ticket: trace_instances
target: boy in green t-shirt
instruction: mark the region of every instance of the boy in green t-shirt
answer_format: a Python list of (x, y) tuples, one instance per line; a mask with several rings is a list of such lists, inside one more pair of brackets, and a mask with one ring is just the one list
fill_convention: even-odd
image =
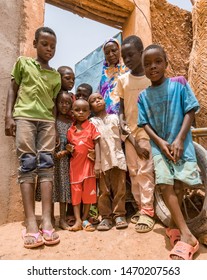
[[(53, 154), (55, 147), (56, 138), (55, 123), (55, 100), (60, 89), (61, 85), (60, 74), (54, 69), (49, 66), (49, 61), (54, 57), (56, 46), (56, 35), (54, 31), (47, 27), (41, 27), (36, 30), (33, 45), (37, 52), (37, 58), (25, 57), (19, 57), (13, 68), (11, 78), (11, 82), (7, 97), (5, 123), (5, 136), (15, 136), (17, 153), (19, 161), (19, 171), (18, 180), (20, 184), (21, 191), (25, 215), (26, 228), (23, 232), (24, 248), (34, 248), (43, 245), (50, 245), (59, 243), (60, 240), (58, 235), (53, 228), (51, 221), (52, 191), (54, 171)], [(34, 197), (36, 177), (41, 186), (42, 204), (42, 230), (40, 233), (35, 215), (35, 202)]]

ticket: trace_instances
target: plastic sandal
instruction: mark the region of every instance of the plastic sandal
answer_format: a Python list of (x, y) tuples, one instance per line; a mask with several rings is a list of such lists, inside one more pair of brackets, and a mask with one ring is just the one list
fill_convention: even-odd
[(125, 217), (117, 217), (116, 219), (115, 217), (116, 229), (123, 229), (128, 227), (128, 223), (126, 221)]
[(173, 249), (171, 251), (169, 255), (170, 259), (173, 260), (173, 256), (176, 256), (182, 258), (184, 260), (192, 260), (193, 256), (199, 249), (199, 242), (196, 243), (195, 246), (192, 246), (184, 242), (180, 241), (178, 241), (175, 245)]
[(153, 229), (155, 222), (155, 220), (151, 217), (145, 214), (141, 214), (139, 219), (135, 226), (135, 230), (140, 233), (145, 233), (151, 231)]
[(97, 225), (97, 230), (100, 231), (107, 231), (111, 229), (112, 227), (112, 221), (110, 219), (104, 218), (106, 219), (102, 219), (102, 220), (98, 226)]
[[(28, 249), (36, 248), (40, 246), (44, 245), (44, 241), (42, 237), (40, 232), (34, 233), (26, 233), (26, 229), (25, 228), (22, 232), (22, 237), (24, 241), (24, 247)], [(25, 243), (25, 238), (27, 237), (31, 237), (35, 239), (35, 242), (30, 244)], [(39, 237), (41, 237), (41, 241), (40, 238)], [(40, 241), (38, 241), (39, 239)]]
[(130, 218), (131, 223), (136, 224), (138, 222), (140, 215), (141, 215), (139, 211), (137, 211), (131, 218), (131, 220)]
[(87, 220), (86, 220), (82, 222), (82, 226), (83, 230), (90, 232), (91, 232), (95, 231), (95, 227)]
[[(59, 235), (56, 239), (53, 239), (53, 234), (55, 233), (55, 229), (50, 230), (42, 229), (42, 233), (45, 245), (54, 245), (59, 243), (60, 241)], [(51, 239), (47, 239), (43, 236), (46, 235), (48, 235), (46, 236), (50, 238)]]
[(166, 230), (166, 234), (169, 239), (170, 239), (170, 243), (173, 248), (177, 242), (180, 241), (181, 237), (180, 230), (178, 229), (167, 228)]

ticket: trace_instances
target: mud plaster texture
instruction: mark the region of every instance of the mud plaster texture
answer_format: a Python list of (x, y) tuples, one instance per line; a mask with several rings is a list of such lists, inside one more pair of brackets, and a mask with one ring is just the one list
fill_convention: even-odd
[(164, 47), (168, 57), (169, 63), (167, 71), (169, 76), (177, 76), (182, 75), (188, 78), (188, 74), (189, 58), (192, 47), (192, 41), (193, 37), (192, 32), (192, 16), (190, 12), (186, 11), (175, 6), (171, 5), (165, 0), (151, 0), (151, 7), (150, 5), (151, 13), (152, 39), (153, 43), (159, 44)]

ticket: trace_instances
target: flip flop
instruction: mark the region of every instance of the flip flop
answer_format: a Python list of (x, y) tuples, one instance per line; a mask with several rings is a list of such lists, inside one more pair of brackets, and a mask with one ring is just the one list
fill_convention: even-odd
[[(55, 245), (59, 243), (60, 241), (59, 235), (58, 238), (54, 239), (53, 238), (53, 233), (55, 233), (55, 229), (54, 228), (51, 230), (42, 229), (42, 235), (44, 240), (44, 244), (47, 245)], [(49, 235), (47, 236), (51, 239), (46, 239), (44, 238), (44, 234)]]
[(141, 215), (139, 211), (137, 211), (131, 218), (131, 220), (130, 218), (131, 223), (136, 224), (138, 222), (140, 215)]
[[(28, 249), (36, 248), (40, 246), (44, 245), (44, 241), (42, 237), (40, 232), (34, 233), (26, 233), (26, 229), (25, 228), (22, 232), (22, 237), (24, 241), (24, 247)], [(27, 237), (31, 237), (35, 239), (35, 242), (30, 244), (25, 243), (25, 238)], [(39, 240), (39, 237), (41, 237), (41, 240)]]
[[(143, 233), (145, 233), (151, 231), (153, 229), (155, 222), (155, 220), (151, 217), (145, 214), (141, 214), (139, 219), (135, 226), (135, 228), (136, 232)], [(141, 227), (143, 226), (147, 226), (145, 228)]]
[(110, 219), (104, 218), (106, 219), (102, 219), (102, 220), (98, 226), (97, 225), (97, 230), (100, 231), (107, 231), (111, 229), (112, 227), (112, 221)]
[(95, 227), (87, 220), (86, 220), (82, 222), (82, 226), (83, 230), (90, 232), (91, 232), (95, 231)]
[(116, 229), (123, 229), (128, 227), (128, 223), (127, 223), (125, 218), (123, 217), (117, 217), (116, 219), (115, 217)]
[(177, 256), (183, 259), (184, 260), (192, 260), (193, 256), (199, 249), (199, 242), (196, 243), (195, 246), (192, 246), (184, 242), (180, 241), (178, 241), (175, 245), (173, 249), (171, 251), (169, 255), (169, 257), (172, 261), (173, 260), (172, 256)]
[(166, 234), (169, 239), (170, 239), (170, 243), (173, 248), (177, 242), (180, 241), (181, 237), (180, 230), (178, 229), (167, 228), (166, 230)]

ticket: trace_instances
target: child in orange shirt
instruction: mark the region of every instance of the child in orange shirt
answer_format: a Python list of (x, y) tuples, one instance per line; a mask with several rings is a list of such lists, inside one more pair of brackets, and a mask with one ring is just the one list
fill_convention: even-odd
[[(98, 132), (93, 124), (89, 122), (88, 118), (90, 114), (89, 103), (83, 99), (79, 99), (74, 102), (72, 108), (73, 115), (75, 119), (74, 124), (68, 129), (67, 137), (69, 144), (66, 146), (71, 153), (70, 166), (70, 180), (72, 199), (72, 203), (75, 217), (76, 221), (74, 225), (69, 229), (72, 231), (77, 231), (83, 229), (87, 231), (94, 231), (95, 229), (92, 225), (87, 219), (89, 214), (90, 205), (97, 202), (96, 185), (96, 176), (98, 177), (100, 173), (100, 152), (98, 138), (100, 137), (100, 133)], [(95, 148), (96, 157), (95, 162), (88, 157), (89, 151)], [(83, 204), (83, 214), (81, 218), (81, 215), (81, 201)]]

